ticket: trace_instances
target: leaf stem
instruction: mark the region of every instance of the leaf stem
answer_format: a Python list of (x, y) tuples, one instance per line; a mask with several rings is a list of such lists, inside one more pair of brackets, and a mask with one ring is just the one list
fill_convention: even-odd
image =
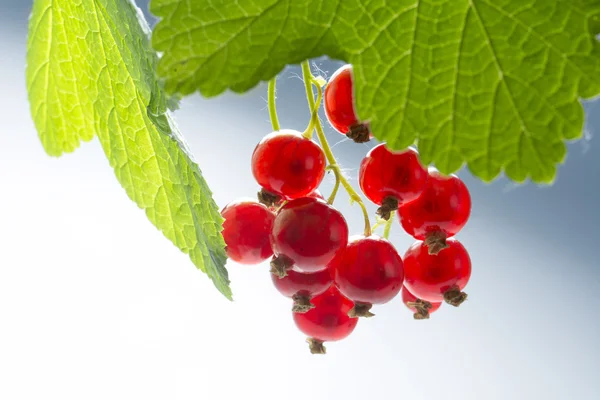
[[(314, 94), (312, 86), (317, 81), (311, 72), (309, 63), (306, 59), (302, 64), (302, 71), (309, 108), (316, 120), (314, 127), (328, 162), (336, 177), (336, 179), (344, 188), (352, 201), (358, 203), (362, 210), (365, 224), (364, 235), (371, 236), (371, 226), (367, 209), (359, 194), (354, 189), (347, 179), (343, 176), (327, 140), (321, 123), (316, 112)], [(322, 92), (322, 87), (317, 83), (318, 91)], [(330, 195), (328, 202), (333, 200)]]
[(388, 239), (389, 239), (390, 232), (392, 224), (396, 211), (391, 211), (390, 216), (390, 218), (386, 221), (383, 234), (383, 238)]
[(276, 81), (277, 77), (274, 77), (269, 81), (268, 86), (268, 106), (269, 114), (271, 121), (272, 127), (274, 131), (280, 131), (280, 126), (277, 113), (276, 104), (275, 94), (276, 88)]

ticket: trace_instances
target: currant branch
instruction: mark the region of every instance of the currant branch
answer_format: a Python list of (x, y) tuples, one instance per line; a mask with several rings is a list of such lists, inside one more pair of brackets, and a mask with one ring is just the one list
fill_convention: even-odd
[(268, 86), (268, 104), (269, 114), (271, 121), (272, 127), (274, 131), (280, 131), (280, 126), (277, 113), (276, 104), (275, 94), (276, 90), (276, 77), (275, 77), (269, 81)]
[[(345, 177), (344, 177), (327, 140), (320, 120), (316, 117), (315, 126), (316, 132), (330, 167), (334, 172), (336, 179), (344, 188), (347, 192), (351, 200), (359, 205), (363, 213), (365, 225), (364, 232), (365, 236), (371, 236), (371, 225), (367, 209), (362, 199)], [(302, 64), (302, 70), (309, 109), (314, 112), (316, 103), (314, 97), (314, 93), (312, 88), (313, 84), (322, 92), (319, 82), (312, 74), (308, 60), (305, 60)]]

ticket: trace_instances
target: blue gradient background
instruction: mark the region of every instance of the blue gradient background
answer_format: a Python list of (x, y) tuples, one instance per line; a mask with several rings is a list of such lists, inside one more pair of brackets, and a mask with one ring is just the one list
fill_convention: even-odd
[[(398, 299), (375, 310), (377, 318), (360, 322), (354, 334), (343, 342), (329, 344), (327, 357), (311, 356), (289, 313), (290, 304), (273, 290), (266, 266), (248, 267), (229, 264), (235, 303), (227, 302), (185, 257), (156, 231), (120, 188), (96, 139), (58, 160), (44, 154), (29, 114), (24, 79), (26, 32), (30, 1), (0, 0), (0, 304), (0, 399), (281, 399), (408, 399), (413, 400), (600, 399), (600, 307), (598, 258), (600, 149), (593, 137), (600, 124), (597, 101), (586, 104), (588, 119), (585, 139), (570, 145), (569, 155), (552, 187), (514, 186), (502, 178), (488, 186), (461, 172), (473, 195), (472, 219), (459, 237), (471, 254), (473, 265), (468, 302), (458, 309), (443, 307), (430, 321), (416, 322)], [(208, 100), (195, 96), (187, 97), (175, 116), (221, 206), (234, 198), (253, 195), (257, 191), (248, 166), (253, 145), (270, 130), (264, 85), (243, 96), (228, 94)], [(286, 127), (303, 130), (309, 118), (298, 67), (289, 67), (278, 80), (280, 120)], [(356, 183), (357, 165), (372, 144), (361, 146), (347, 141), (328, 127), (328, 134), (349, 177)], [(352, 231), (361, 231), (361, 214), (342, 194), (337, 204), (348, 218)], [(402, 253), (412, 242), (396, 224), (391, 239)], [(317, 66), (330, 75), (340, 63), (319, 62)], [(321, 189), (328, 194), (332, 181), (328, 178)]]

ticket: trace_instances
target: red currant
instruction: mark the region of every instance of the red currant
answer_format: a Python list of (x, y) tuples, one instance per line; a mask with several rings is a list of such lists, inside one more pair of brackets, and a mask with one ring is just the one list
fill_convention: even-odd
[(456, 175), (444, 176), (436, 170), (430, 169), (426, 186), (422, 194), (415, 200), (399, 207), (399, 219), (405, 231), (418, 240), (425, 240), (431, 253), (435, 254), (445, 247), (445, 239), (453, 236), (463, 228), (469, 219), (471, 207), (471, 200), (469, 192), (465, 184)]
[(462, 244), (455, 239), (447, 239), (447, 248), (442, 250), (436, 255), (429, 254), (426, 244), (420, 241), (415, 243), (409, 248), (404, 257), (404, 265), (405, 279), (404, 284), (413, 295), (430, 302), (438, 302), (445, 301), (454, 306), (460, 305), (468, 296), (462, 291), (469, 281), (471, 273), (471, 261), (467, 251)]
[(348, 313), (354, 306), (353, 302), (342, 295), (333, 284), (326, 292), (313, 298), (312, 301), (314, 307), (305, 313), (293, 313), (295, 323), (299, 330), (309, 337), (308, 341), (310, 345), (310, 349), (313, 354), (325, 354), (325, 349), (322, 342), (329, 341), (338, 341), (343, 339), (350, 335), (357, 325), (358, 319), (349, 317)]
[(301, 272), (315, 272), (325, 269), (334, 256), (346, 246), (348, 239), (348, 226), (342, 214), (323, 200), (311, 196), (288, 201), (278, 212), (274, 221), (271, 236), (271, 242), (274, 251), (277, 256), (272, 262), (273, 271), (279, 275), (284, 276), (286, 270), (290, 269), (292, 266)]
[(289, 270), (285, 277), (280, 278), (274, 274), (271, 274), (272, 280), (276, 288), (281, 294), (294, 300), (293, 312), (305, 312), (314, 307), (310, 301), (313, 297), (324, 293), (332, 284), (333, 280), (329, 268), (320, 271), (312, 273), (304, 273), (293, 270)]
[(337, 70), (330, 79), (325, 89), (324, 98), (324, 106), (327, 118), (331, 125), (338, 131), (343, 134), (358, 142), (365, 142), (372, 138), (367, 125), (361, 123), (358, 118), (355, 109), (352, 65), (345, 65)]
[(388, 241), (375, 235), (367, 236), (352, 236), (344, 252), (332, 262), (334, 280), (341, 293), (355, 302), (355, 306), (350, 315), (355, 316), (373, 316), (369, 311), (373, 304), (384, 304), (393, 299), (401, 290), (404, 278), (403, 265), (402, 259), (392, 244)]
[(420, 163), (417, 151), (411, 148), (401, 151), (390, 151), (384, 144), (380, 144), (369, 151), (361, 163), (359, 171), (359, 185), (365, 196), (380, 207), (377, 213), (385, 219), (389, 219), (391, 211), (397, 210), (398, 206), (409, 202), (417, 198), (422, 192), (427, 182), (428, 172)]
[(222, 209), (221, 214), (224, 219), (222, 232), (226, 245), (226, 252), (229, 258), (241, 264), (257, 264), (262, 262), (274, 254), (273, 253), (270, 242), (270, 235), (275, 216), (267, 207), (251, 199), (240, 199), (228, 204)]
[(401, 293), (402, 299), (407, 308), (414, 313), (414, 319), (420, 320), (429, 318), (429, 315), (439, 309), (442, 303), (440, 302), (430, 302), (420, 299), (415, 296), (408, 290), (406, 286), (403, 286)]
[(264, 137), (255, 148), (252, 157), (252, 172), (256, 180), (263, 189), (272, 194), (280, 196), (286, 199), (293, 199), (307, 196), (319, 186), (325, 174), (326, 159), (322, 149), (313, 141), (302, 136), (300, 132), (289, 130), (280, 130), (272, 133)]

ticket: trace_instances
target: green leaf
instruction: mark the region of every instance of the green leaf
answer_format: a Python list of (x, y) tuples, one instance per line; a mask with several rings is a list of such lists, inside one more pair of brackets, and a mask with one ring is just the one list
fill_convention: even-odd
[(600, 32), (600, 0), (237, 0), (152, 0), (151, 11), (161, 19), (153, 34), (154, 48), (165, 53), (159, 64), (159, 74), (165, 77), (167, 91), (186, 95), (198, 90), (205, 96), (215, 96), (228, 89), (241, 93), (279, 73), (287, 65), (323, 55), (353, 63), (357, 112), (363, 120), (370, 121), (375, 136), (395, 149), (401, 149), (417, 141), (423, 162), (435, 164), (444, 174), (457, 171), (466, 161), (473, 174), (490, 182), (503, 170), (509, 178), (521, 182), (529, 177), (536, 182), (551, 182), (566, 154), (565, 141), (581, 137), (585, 118), (580, 99), (594, 97), (600, 93), (600, 46), (594, 35)]
[(97, 135), (119, 181), (131, 199), (144, 210), (152, 223), (181, 250), (189, 255), (194, 264), (209, 275), (215, 285), (226, 297), (231, 298), (221, 227), (222, 220), (208, 187), (168, 113), (168, 106), (175, 106), (176, 100), (166, 97), (155, 75), (157, 56), (150, 47), (148, 26), (137, 8), (127, 0), (35, 0), (30, 22), (26, 76), (32, 115), (44, 148), (51, 155), (57, 156), (75, 150), (82, 141), (90, 140)]

